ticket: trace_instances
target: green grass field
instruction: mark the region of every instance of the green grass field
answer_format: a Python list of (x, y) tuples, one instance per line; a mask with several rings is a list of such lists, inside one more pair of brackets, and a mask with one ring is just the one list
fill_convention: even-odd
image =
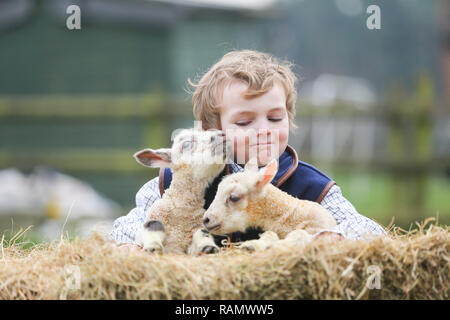
[[(388, 225), (393, 217), (395, 224), (404, 228), (409, 228), (409, 226), (419, 220), (423, 220), (428, 217), (438, 217), (440, 224), (450, 225), (450, 179), (440, 175), (433, 175), (429, 177), (425, 189), (422, 208), (417, 208), (408, 201), (408, 197), (398, 195), (398, 190), (394, 184), (394, 179), (387, 174), (377, 173), (373, 173), (365, 171), (353, 171), (339, 169), (335, 169), (330, 171), (330, 175), (336, 181), (341, 188), (344, 196), (351, 202), (360, 213), (375, 220), (384, 225)], [(399, 187), (406, 194), (412, 188), (407, 182), (401, 183)]]

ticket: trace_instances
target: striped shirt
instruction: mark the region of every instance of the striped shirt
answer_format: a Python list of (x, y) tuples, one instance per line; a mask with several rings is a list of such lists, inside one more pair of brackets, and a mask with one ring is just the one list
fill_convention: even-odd
[[(358, 213), (354, 206), (343, 196), (339, 186), (334, 185), (328, 192), (320, 204), (330, 212), (336, 221), (337, 225), (331, 231), (341, 233), (345, 238), (350, 239), (358, 240), (373, 236), (385, 235), (386, 231), (378, 224), (372, 220)], [(128, 243), (140, 245), (136, 238), (138, 231), (144, 223), (146, 218), (146, 213), (155, 201), (161, 198), (159, 187), (159, 177), (156, 177), (143, 185), (136, 195), (136, 207), (131, 210), (128, 214), (115, 220), (110, 236), (112, 240), (119, 244)], [(231, 172), (243, 171), (243, 167), (231, 162), (230, 169)]]

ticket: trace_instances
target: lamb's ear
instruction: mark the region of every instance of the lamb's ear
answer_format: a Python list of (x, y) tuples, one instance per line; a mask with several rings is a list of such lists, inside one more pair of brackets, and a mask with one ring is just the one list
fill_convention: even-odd
[(245, 165), (244, 170), (247, 171), (251, 171), (256, 172), (258, 169), (257, 159), (256, 157), (252, 157), (252, 158), (248, 160), (248, 161)]
[(161, 167), (159, 168), (166, 167), (171, 167), (171, 149), (165, 148), (155, 150), (151, 149), (144, 149), (134, 154), (134, 158), (135, 158), (137, 162), (145, 166), (154, 168)]
[(278, 163), (277, 159), (273, 159), (273, 160), (258, 172), (258, 176), (255, 187), (260, 192), (263, 188), (265, 186), (272, 181), (276, 174), (278, 170)]

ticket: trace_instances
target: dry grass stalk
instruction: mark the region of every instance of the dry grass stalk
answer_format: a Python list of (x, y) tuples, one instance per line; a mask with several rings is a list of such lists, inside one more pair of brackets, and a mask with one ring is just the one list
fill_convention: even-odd
[[(426, 220), (417, 230), (408, 232), (395, 227), (390, 230), (390, 238), (380, 238), (369, 241), (352, 241), (330, 242), (325, 239), (316, 241), (302, 248), (288, 247), (253, 253), (241, 252), (229, 246), (222, 250), (219, 254), (195, 257), (182, 255), (153, 256), (141, 251), (124, 253), (117, 249), (113, 244), (97, 234), (86, 240), (62, 241), (38, 245), (30, 249), (22, 249), (16, 237), (12, 243), (3, 239), (0, 260), (0, 299), (449, 299), (449, 285), (450, 235), (448, 227), (431, 225)], [(381, 289), (368, 289), (366, 285), (370, 276), (367, 272), (370, 265), (381, 269)], [(67, 266), (76, 266), (80, 273), (79, 289), (68, 285), (73, 277), (67, 273)]]

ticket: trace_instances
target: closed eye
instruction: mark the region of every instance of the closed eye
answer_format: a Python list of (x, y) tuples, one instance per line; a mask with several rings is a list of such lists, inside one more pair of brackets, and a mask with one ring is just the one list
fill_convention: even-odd
[(193, 143), (193, 141), (185, 141), (184, 143), (183, 141), (182, 148), (183, 149), (184, 149), (192, 147)]
[(234, 203), (238, 202), (241, 198), (238, 196), (234, 195), (230, 195), (228, 199), (229, 201)]

